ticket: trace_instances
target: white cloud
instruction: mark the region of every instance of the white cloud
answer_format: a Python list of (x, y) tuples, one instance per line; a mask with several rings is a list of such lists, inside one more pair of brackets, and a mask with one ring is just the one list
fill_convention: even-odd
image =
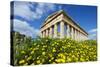
[(97, 31), (96, 27), (95, 29), (92, 29), (88, 32), (91, 33), (97, 32)]
[(96, 40), (97, 38), (97, 29), (95, 28), (96, 29), (92, 29), (88, 31), (89, 33), (89, 39), (91, 39)]
[[(46, 3), (40, 3), (28, 2), (22, 1), (24, 2), (16, 1), (14, 3), (14, 16), (19, 16), (27, 20), (31, 20), (38, 19), (42, 17), (42, 15), (46, 14), (47, 12), (51, 10), (52, 11), (56, 10), (55, 9), (55, 5), (54, 4)], [(28, 23), (28, 22), (16, 19), (13, 19), (14, 24), (13, 22), (14, 26), (13, 24), (14, 27), (14, 31), (20, 32), (21, 34), (25, 34), (27, 36), (36, 37), (34, 36), (40, 35), (40, 34), (39, 30), (34, 28), (35, 27), (31, 27)]]
[(34, 29), (36, 28), (30, 26), (27, 22), (16, 19), (14, 19), (13, 22), (13, 27), (14, 31), (21, 32), (19, 33), (23, 34), (27, 36), (36, 37), (38, 35), (40, 35), (40, 33), (38, 29)]
[[(41, 18), (41, 16), (50, 10), (53, 11), (55, 10), (55, 5), (54, 4), (44, 3), (37, 3), (23, 2), (16, 2), (15, 0), (14, 5), (14, 15), (20, 16), (28, 20), (32, 20)], [(33, 10), (29, 9), (31, 8), (35, 10)]]
[(29, 8), (26, 4), (29, 4), (26, 2), (22, 3), (24, 2), (14, 2), (14, 15), (16, 15), (20, 16), (24, 18), (30, 19), (32, 14), (32, 13)]
[(96, 40), (97, 38), (97, 34), (95, 32), (94, 34), (90, 34), (89, 36), (89, 40), (90, 39)]

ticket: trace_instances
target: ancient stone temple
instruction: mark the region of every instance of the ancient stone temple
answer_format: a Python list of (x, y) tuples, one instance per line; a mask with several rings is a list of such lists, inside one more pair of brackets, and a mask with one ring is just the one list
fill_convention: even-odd
[(69, 17), (63, 10), (59, 10), (61, 11), (58, 11), (54, 13), (47, 17), (45, 21), (41, 27), (40, 32), (41, 30), (41, 36), (44, 37), (59, 38), (64, 38), (65, 37), (73, 39), (79, 41), (83, 40), (87, 40), (88, 38), (88, 33), (76, 23), (75, 24), (75, 20), (74, 22), (71, 17)]

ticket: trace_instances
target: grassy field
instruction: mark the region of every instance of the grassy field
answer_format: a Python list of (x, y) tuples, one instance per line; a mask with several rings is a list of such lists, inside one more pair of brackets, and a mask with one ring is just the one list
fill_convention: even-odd
[(94, 40), (88, 40), (79, 42), (69, 39), (65, 38), (63, 39), (59, 39), (43, 38), (38, 37), (34, 39), (33, 39), (29, 37), (23, 36), (25, 35), (21, 35), (18, 33), (13, 33), (13, 49), (14, 47), (13, 52), (14, 50), (13, 55), (13, 61), (14, 63), (12, 64), (17, 65), (30, 65), (45, 64), (53, 64), (64, 63), (79, 62), (95, 61), (97, 60), (97, 42)]

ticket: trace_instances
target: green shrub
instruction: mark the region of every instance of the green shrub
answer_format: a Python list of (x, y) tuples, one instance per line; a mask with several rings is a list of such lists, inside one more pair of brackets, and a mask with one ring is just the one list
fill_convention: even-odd
[[(24, 39), (21, 43), (20, 39), (19, 41), (16, 41), (17, 38), (13, 39), (15, 40), (14, 43), (14, 65), (30, 65), (45, 64), (54, 64), (61, 63), (76, 62), (81, 62), (92, 61), (96, 61), (97, 59), (97, 44), (95, 40), (89, 40), (81, 42), (78, 42), (70, 39), (64, 38), (66, 39), (59, 39), (55, 38), (57, 39), (45, 38), (40, 38), (30, 39), (27, 37), (25, 41)], [(19, 44), (17, 43), (20, 42)]]

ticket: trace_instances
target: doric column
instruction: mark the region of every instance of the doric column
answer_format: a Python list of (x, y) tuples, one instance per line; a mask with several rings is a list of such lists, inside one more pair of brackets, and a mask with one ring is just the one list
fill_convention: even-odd
[(86, 36), (84, 34), (84, 38), (86, 41)]
[(73, 27), (71, 27), (71, 38), (74, 39), (73, 32), (74, 34), (73, 30)]
[(54, 26), (54, 38), (58, 37), (57, 36), (57, 27), (58, 27), (56, 23)]
[(85, 35), (86, 41), (88, 39), (87, 35), (86, 37)]
[(86, 36), (84, 34), (84, 38), (86, 41)]
[(80, 32), (78, 32), (79, 42), (81, 40), (80, 37)]
[(44, 31), (42, 31), (42, 37), (44, 37)]
[(46, 37), (48, 37), (48, 29), (46, 29)]
[(71, 37), (70, 36), (70, 27), (67, 23), (67, 38)]
[(84, 40), (84, 35), (82, 33), (82, 40)]
[(46, 30), (43, 31), (43, 36), (46, 37)]
[(82, 38), (80, 31), (79, 33), (79, 37), (80, 41), (79, 39), (80, 42)]
[(64, 38), (64, 22), (61, 21), (60, 24), (60, 38)]
[(88, 36), (86, 36), (86, 40), (88, 40)]
[(82, 42), (84, 39), (84, 37), (82, 33)]
[(73, 40), (75, 40), (75, 28), (73, 28)]
[(81, 42), (82, 37), (80, 31), (79, 33), (79, 38)]
[(83, 35), (84, 34), (80, 33), (80, 40), (83, 41)]
[(86, 36), (84, 34), (84, 40), (86, 40)]
[(82, 33), (81, 32), (82, 36), (82, 42), (84, 39), (84, 37)]
[(75, 28), (75, 40), (77, 40), (77, 33)]
[(83, 40), (85, 40), (85, 37), (83, 33)]
[(79, 40), (78, 35), (78, 31), (76, 31), (76, 40), (78, 41)]
[(49, 32), (50, 30), (49, 36), (52, 37), (52, 27), (50, 27), (50, 29)]
[(45, 37), (45, 31), (43, 31), (43, 37)]
[(79, 41), (81, 41), (82, 37), (81, 38), (81, 33), (79, 31)]
[(85, 34), (84, 36), (84, 40), (86, 40)]
[(77, 31), (77, 38), (79, 42), (80, 40), (79, 31)]
[(84, 37), (85, 39), (86, 41), (86, 36)]
[(88, 38), (85, 34), (85, 38), (87, 41)]
[(82, 34), (82, 40), (84, 40), (84, 34)]
[(83, 33), (83, 40), (85, 40), (84, 35)]

